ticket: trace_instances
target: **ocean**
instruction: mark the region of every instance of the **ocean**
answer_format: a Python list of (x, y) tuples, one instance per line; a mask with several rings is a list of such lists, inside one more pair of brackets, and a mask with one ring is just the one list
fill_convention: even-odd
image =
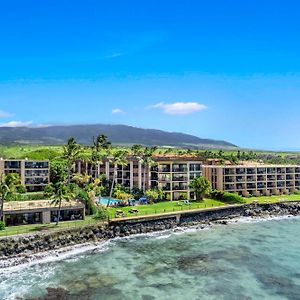
[(60, 257), (52, 257), (25, 265), (0, 270), (0, 299), (76, 299), (80, 300), (119, 299), (147, 300), (162, 299), (224, 299), (229, 300), (240, 299), (300, 299), (300, 217), (291, 217), (282, 219), (258, 220), (241, 219), (231, 222), (227, 225), (215, 225), (202, 229), (194, 227), (152, 234), (116, 239), (85, 249), (79, 249)]

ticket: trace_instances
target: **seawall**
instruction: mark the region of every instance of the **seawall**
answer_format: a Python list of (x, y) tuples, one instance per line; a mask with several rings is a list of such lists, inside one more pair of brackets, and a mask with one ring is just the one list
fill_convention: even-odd
[(238, 205), (198, 210), (182, 211), (160, 215), (119, 219), (112, 220), (107, 224), (92, 225), (83, 227), (68, 229), (64, 229), (42, 233), (38, 233), (27, 235), (0, 238), (0, 267), (6, 267), (30, 261), (34, 257), (49, 252), (58, 252), (64, 249), (79, 245), (95, 243), (117, 237), (123, 237), (127, 236), (171, 229), (181, 226), (191, 226), (199, 224), (207, 224), (213, 221), (222, 220), (222, 223), (226, 224), (226, 219), (242, 217), (265, 217), (291, 215), (300, 215), (300, 201), (285, 202), (270, 204), (260, 204)]

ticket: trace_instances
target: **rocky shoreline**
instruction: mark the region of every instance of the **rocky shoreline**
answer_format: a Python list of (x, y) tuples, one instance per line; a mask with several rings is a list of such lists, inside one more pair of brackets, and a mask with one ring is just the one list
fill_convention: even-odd
[(143, 218), (127, 220), (114, 221), (107, 225), (93, 225), (77, 228), (27, 235), (7, 237), (0, 239), (0, 268), (6, 268), (38, 260), (50, 256), (60, 256), (73, 250), (80, 248), (84, 251), (95, 248), (100, 243), (115, 238), (161, 231), (170, 230), (182, 227), (195, 226), (204, 227), (214, 222), (219, 224), (226, 225), (230, 219), (243, 217), (258, 218), (266, 218), (286, 216), (291, 215), (295, 216), (300, 215), (300, 201), (267, 204), (254, 204), (223, 207), (196, 211), (180, 212), (165, 216), (161, 215), (150, 218)]

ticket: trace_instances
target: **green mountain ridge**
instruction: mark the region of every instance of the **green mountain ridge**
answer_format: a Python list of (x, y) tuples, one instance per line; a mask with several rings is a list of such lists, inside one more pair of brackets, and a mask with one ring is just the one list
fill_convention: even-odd
[(42, 127), (0, 127), (0, 144), (29, 144), (52, 145), (60, 145), (65, 143), (69, 137), (75, 137), (78, 143), (87, 145), (91, 143), (93, 137), (99, 134), (103, 134), (107, 135), (109, 140), (115, 145), (124, 145), (141, 144), (145, 146), (151, 146), (193, 148), (203, 149), (228, 148), (237, 148), (237, 146), (226, 141), (200, 138), (189, 134), (174, 132), (170, 132), (154, 129), (146, 129), (125, 125), (117, 125), (96, 124), (92, 125), (65, 125)]

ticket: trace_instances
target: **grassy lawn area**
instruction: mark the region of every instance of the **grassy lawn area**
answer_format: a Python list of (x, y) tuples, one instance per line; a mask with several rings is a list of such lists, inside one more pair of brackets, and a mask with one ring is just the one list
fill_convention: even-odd
[[(202, 201), (190, 201), (189, 205), (181, 203), (179, 206), (177, 201), (170, 202), (172, 201), (155, 203), (155, 204), (142, 205), (118, 208), (108, 208), (110, 218), (114, 218), (117, 210), (121, 210), (125, 213), (127, 217), (134, 216), (139, 216), (155, 214), (159, 214), (166, 213), (183, 210), (196, 209), (215, 207), (225, 205), (224, 203), (216, 200), (210, 199), (206, 199)], [(139, 213), (128, 213), (132, 209), (137, 209)]]
[(252, 203), (250, 202), (256, 201), (260, 203), (271, 203), (285, 201), (291, 201), (300, 200), (300, 195), (294, 194), (290, 195), (286, 195), (270, 196), (265, 196), (257, 197), (245, 198), (247, 203)]
[(0, 237), (27, 233), (40, 232), (65, 228), (73, 228), (82, 226), (87, 225), (94, 224), (98, 221), (93, 218), (91, 217), (93, 216), (86, 216), (85, 220), (70, 221), (62, 222), (60, 222), (56, 227), (55, 223), (47, 224), (40, 224), (26, 225), (16, 226), (6, 227), (4, 231), (0, 231)]

